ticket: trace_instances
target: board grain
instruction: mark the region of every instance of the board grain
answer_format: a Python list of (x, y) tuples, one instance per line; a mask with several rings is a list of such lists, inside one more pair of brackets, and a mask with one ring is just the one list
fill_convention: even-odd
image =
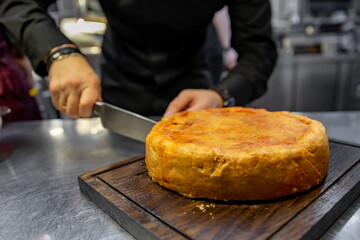
[(351, 203), (360, 193), (360, 148), (353, 145), (330, 141), (330, 160), (328, 176), (322, 184), (304, 193), (289, 197), (270, 201), (249, 201), (245, 202), (233, 201), (214, 201), (203, 199), (192, 199), (186, 198), (151, 181), (147, 173), (143, 155), (113, 164), (87, 173), (79, 176), (79, 185), (82, 192), (86, 195), (130, 233), (137, 238), (142, 239), (317, 239)]

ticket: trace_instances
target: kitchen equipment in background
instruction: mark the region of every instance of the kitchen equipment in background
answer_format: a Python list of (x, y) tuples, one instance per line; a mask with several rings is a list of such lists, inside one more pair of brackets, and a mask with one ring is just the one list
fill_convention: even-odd
[(352, 0), (308, 0), (307, 3), (308, 7), (307, 12), (313, 16), (316, 17), (327, 17), (331, 16), (334, 12), (340, 12), (338, 11), (348, 12), (352, 4)]
[[(274, 72), (268, 82), (268, 90), (263, 96), (248, 105), (252, 107), (266, 108), (270, 110), (305, 111), (337, 111), (360, 110), (360, 97), (359, 90), (360, 80), (359, 75), (360, 53), (360, 0), (271, 0), (273, 11), (273, 16), (272, 20), (274, 33), (274, 37), (277, 41), (279, 56)], [(299, 19), (296, 23), (291, 19)]]

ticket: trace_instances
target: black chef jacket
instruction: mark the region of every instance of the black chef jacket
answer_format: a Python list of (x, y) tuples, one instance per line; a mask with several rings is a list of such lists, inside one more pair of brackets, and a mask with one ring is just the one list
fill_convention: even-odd
[[(225, 88), (235, 97), (237, 105), (243, 105), (265, 93), (267, 80), (273, 69), (276, 59), (276, 49), (272, 39), (270, 21), (271, 13), (269, 0), (132, 0), (99, 0), (108, 21), (103, 43), (103, 55), (101, 64), (102, 96), (104, 100), (124, 108), (146, 115), (162, 115), (168, 104), (182, 89), (191, 88), (207, 89), (215, 85)], [(0, 0), (0, 24), (4, 27), (9, 38), (17, 42), (25, 51), (37, 73), (41, 75), (47, 74), (42, 59), (53, 47), (70, 42), (56, 27), (54, 21), (47, 15), (46, 8), (53, 0)], [(213, 14), (226, 5), (228, 6), (232, 30), (232, 47), (239, 53), (238, 64), (228, 76), (219, 82), (222, 62), (220, 43), (212, 22)]]

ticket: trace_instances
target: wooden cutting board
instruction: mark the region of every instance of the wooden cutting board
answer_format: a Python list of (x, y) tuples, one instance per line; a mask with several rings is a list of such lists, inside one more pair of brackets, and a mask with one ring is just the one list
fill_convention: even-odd
[(270, 201), (228, 202), (186, 198), (172, 191), (166, 189), (151, 181), (147, 173), (143, 155), (123, 161), (84, 174), (78, 177), (80, 190), (130, 233), (138, 239), (291, 239), (317, 239), (329, 227), (360, 193), (360, 148), (349, 144), (330, 141), (330, 163), (328, 176), (323, 184), (302, 194), (286, 198)]

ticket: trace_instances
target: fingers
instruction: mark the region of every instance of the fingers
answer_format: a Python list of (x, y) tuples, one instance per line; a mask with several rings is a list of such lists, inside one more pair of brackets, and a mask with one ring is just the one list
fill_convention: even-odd
[(65, 107), (64, 111), (66, 112), (64, 113), (71, 117), (76, 118), (80, 117), (79, 114), (78, 107), (80, 98), (79, 94), (75, 93), (71, 93), (67, 99), (66, 104), (65, 102), (63, 106), (62, 104), (63, 109)]
[(213, 108), (222, 107), (223, 101), (220, 95), (214, 91), (210, 90), (198, 89), (186, 89), (181, 91), (179, 95), (170, 103), (163, 117), (169, 116), (174, 113), (186, 110), (187, 111), (192, 111)]
[[(58, 93), (54, 93), (54, 91), (51, 95), (52, 102), (56, 110), (57, 109), (59, 110), (60, 107), (59, 102), (59, 95)], [(51, 93), (51, 90), (50, 91)]]
[(75, 56), (73, 57), (66, 58), (54, 63), (51, 67), (49, 72), (50, 82), (49, 87), (54, 107), (62, 113), (74, 118), (83, 117), (90, 117), (96, 100), (101, 100), (101, 92), (100, 79), (89, 65), (84, 57)]
[(203, 101), (198, 101), (193, 104), (193, 105), (186, 109), (186, 111), (193, 111), (205, 109), (209, 108), (207, 102)]
[(188, 94), (188, 93), (181, 92), (178, 96), (171, 101), (166, 110), (166, 111), (163, 116), (166, 117), (171, 115), (174, 113), (182, 111), (188, 108), (189, 105), (191, 105), (191, 98)]
[(60, 112), (69, 116), (73, 118), (85, 117), (89, 117), (91, 116), (93, 111), (93, 107), (96, 101), (101, 99), (98, 95), (98, 91), (92, 88), (86, 88), (81, 92), (79, 93), (75, 92), (71, 93), (68, 97), (63, 100), (59, 100), (60, 104), (59, 105), (59, 110)]
[(82, 92), (81, 97), (79, 103), (79, 117), (90, 117), (92, 114), (94, 105), (97, 100), (102, 101), (100, 94), (100, 89), (91, 88), (87, 88)]

